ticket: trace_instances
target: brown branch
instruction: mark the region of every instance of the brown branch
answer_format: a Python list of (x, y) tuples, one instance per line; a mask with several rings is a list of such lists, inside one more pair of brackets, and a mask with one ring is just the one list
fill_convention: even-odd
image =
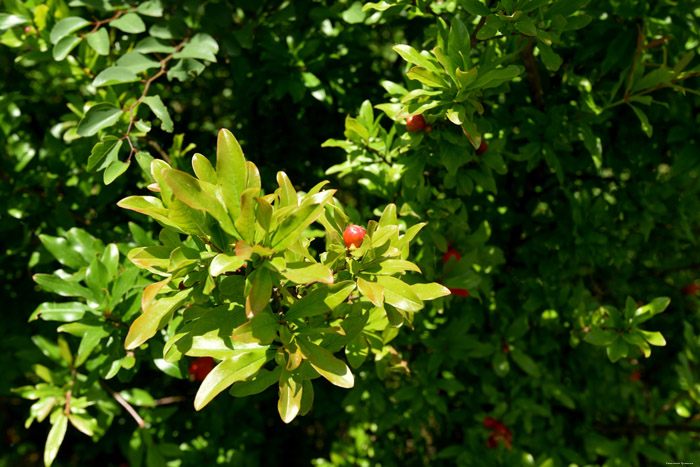
[(182, 396), (168, 396), (170, 397), (166, 397), (154, 400), (154, 404), (155, 406), (172, 404), (174, 403), (178, 403), (186, 400), (186, 397)]
[(124, 110), (129, 112), (129, 125), (124, 135), (120, 140), (126, 139), (131, 149), (126, 163), (129, 163), (136, 150), (129, 137), (135, 121), (134, 114), (134, 109), (142, 102), (145, 97), (147, 97), (148, 91), (152, 83), (166, 73), (168, 62), (172, 60), (174, 55), (182, 49), (189, 38), (185, 38), (182, 42), (175, 47), (175, 51), (161, 60), (160, 61), (161, 68), (157, 73), (146, 80), (142, 94), (129, 108)]
[(146, 422), (142, 419), (136, 410), (118, 393), (111, 388), (104, 380), (100, 380), (102, 385), (110, 394), (132, 417), (136, 421), (140, 428), (146, 427)]
[(106, 24), (115, 20), (122, 16), (124, 13), (128, 11), (129, 10), (120, 10), (116, 12), (116, 13), (113, 17), (103, 20), (97, 20), (91, 24), (95, 25), (94, 26), (90, 33), (94, 33), (95, 32), (104, 24)]
[(636, 64), (639, 57), (644, 46), (644, 41), (643, 32), (642, 28), (638, 25), (637, 27), (638, 29), (637, 46), (632, 64), (630, 70), (628, 77), (624, 96), (622, 101), (627, 102), (629, 99), (629, 92), (631, 87), (632, 81), (633, 76), (636, 68)]
[[(482, 16), (479, 22), (471, 35), (470, 42), (470, 46), (472, 47), (476, 45), (480, 40), (476, 38), (478, 32), (482, 29), (485, 24), (487, 18), (486, 16)], [(495, 0), (491, 0), (487, 6), (489, 9), (492, 7)]]
[(544, 110), (545, 105), (544, 100), (542, 87), (537, 64), (533, 54), (533, 49), (532, 40), (528, 38), (527, 44), (522, 53), (523, 64), (526, 70), (526, 76), (528, 84), (535, 106), (540, 110)]

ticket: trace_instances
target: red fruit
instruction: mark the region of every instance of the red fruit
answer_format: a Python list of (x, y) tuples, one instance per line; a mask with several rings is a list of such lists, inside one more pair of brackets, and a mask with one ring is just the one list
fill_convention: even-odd
[(694, 282), (684, 286), (681, 291), (686, 294), (696, 296), (700, 290), (700, 285), (699, 285)]
[(443, 264), (447, 263), (451, 257), (454, 257), (456, 262), (458, 262), (461, 258), (461, 254), (456, 250), (452, 249), (448, 249), (448, 250), (443, 257)]
[(501, 424), (499, 421), (493, 417), (488, 416), (484, 419), (483, 423), (484, 427), (491, 429), (494, 429)]
[(406, 120), (406, 128), (408, 132), (414, 132), (422, 130), (426, 127), (426, 123), (424, 117), (421, 115), (415, 115), (413, 116), (409, 116)]
[(641, 374), (639, 370), (634, 370), (630, 376), (629, 379), (631, 382), (636, 382), (640, 380), (641, 376)]
[(433, 127), (430, 125), (426, 125), (425, 130), (424, 130), (426, 134), (430, 133), (431, 131), (432, 133)]
[(366, 234), (366, 230), (362, 227), (357, 225), (349, 225), (345, 230), (343, 235), (343, 239), (345, 244), (347, 248), (354, 247), (356, 248), (362, 245), (364, 238)]
[(476, 151), (477, 156), (478, 155), (481, 155), (486, 152), (486, 151), (488, 148), (488, 144), (482, 138), (480, 145)]
[(201, 357), (194, 360), (190, 365), (188, 371), (195, 381), (203, 381), (209, 373), (213, 368), (214, 364), (214, 359), (211, 357)]

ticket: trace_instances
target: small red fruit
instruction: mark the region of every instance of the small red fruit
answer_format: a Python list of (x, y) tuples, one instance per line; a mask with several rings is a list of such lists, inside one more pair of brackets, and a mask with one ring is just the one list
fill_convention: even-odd
[(347, 248), (354, 247), (356, 248), (361, 246), (363, 242), (364, 238), (366, 234), (366, 230), (362, 227), (357, 225), (349, 225), (345, 230), (343, 235), (343, 239), (345, 244)]
[(631, 374), (629, 378), (629, 381), (634, 382), (636, 382), (640, 380), (641, 378), (641, 374), (639, 370), (634, 370)]
[(433, 127), (430, 125), (426, 125), (425, 130), (424, 130), (426, 134), (429, 134), (431, 131), (432, 133)]
[(422, 130), (426, 127), (426, 121), (422, 115), (416, 115), (410, 116), (406, 119), (406, 127), (408, 132), (414, 132)]
[(682, 288), (682, 292), (689, 295), (697, 296), (700, 291), (700, 285), (699, 285), (694, 282), (691, 283), (686, 285)]
[(488, 148), (488, 144), (482, 139), (480, 144), (476, 152), (477, 155), (481, 155), (486, 152)]
[(211, 357), (201, 357), (194, 360), (190, 365), (188, 371), (195, 381), (203, 381), (209, 373), (213, 368), (214, 364), (214, 359)]

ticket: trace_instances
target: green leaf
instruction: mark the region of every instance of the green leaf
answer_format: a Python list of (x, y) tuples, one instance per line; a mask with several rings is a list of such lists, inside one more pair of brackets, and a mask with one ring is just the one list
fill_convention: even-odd
[(107, 268), (98, 258), (94, 258), (87, 269), (85, 277), (85, 282), (95, 295), (98, 296), (102, 293), (106, 292), (109, 285), (109, 280)]
[(214, 277), (227, 272), (238, 270), (245, 264), (244, 260), (236, 256), (233, 256), (222, 253), (216, 256), (212, 261), (209, 268), (210, 274)]
[(399, 309), (407, 311), (420, 311), (423, 307), (423, 303), (410, 286), (404, 282), (396, 278), (389, 276), (376, 276), (377, 282), (386, 288), (384, 289), (385, 302)]
[(656, 315), (662, 312), (667, 308), (670, 303), (670, 298), (666, 297), (657, 297), (648, 304), (638, 308), (635, 312), (633, 322), (636, 324), (640, 324), (650, 319)]
[(449, 32), (447, 48), (447, 53), (451, 62), (455, 69), (459, 68), (463, 70), (468, 70), (470, 67), (470, 62), (469, 58), (471, 44), (469, 32), (465, 24), (457, 17), (455, 17), (452, 22)]
[(422, 67), (416, 67), (411, 68), (407, 74), (408, 79), (416, 80), (428, 86), (441, 88), (445, 89), (449, 88), (449, 84), (437, 73), (428, 70)]
[(47, 291), (63, 296), (70, 297), (82, 297), (87, 299), (94, 300), (94, 298), (91, 291), (75, 282), (71, 282), (63, 279), (55, 275), (49, 274), (35, 274), (33, 277), (34, 281)]
[(413, 284), (410, 286), (413, 291), (420, 300), (424, 301), (429, 300), (433, 300), (440, 297), (447, 296), (451, 293), (448, 288), (438, 283), (432, 282), (434, 283), (423, 283)]
[(280, 381), (279, 392), (278, 411), (283, 422), (290, 423), (300, 411), (302, 398), (303, 386), (298, 376), (285, 370), (281, 372)]
[(147, 57), (140, 52), (132, 51), (123, 55), (117, 60), (117, 64), (119, 67), (126, 68), (135, 73), (140, 73), (146, 70), (161, 67), (160, 63)]
[(261, 268), (253, 272), (252, 286), (248, 295), (246, 298), (246, 315), (250, 318), (261, 312), (268, 304), (270, 300), (272, 291), (272, 281), (271, 272), (267, 269)]
[(111, 104), (105, 103), (99, 103), (89, 109), (79, 123), (76, 131), (78, 135), (85, 137), (94, 135), (101, 130), (116, 123), (121, 115), (122, 114), (122, 110)]
[(351, 281), (343, 281), (332, 285), (322, 285), (317, 288), (307, 295), (293, 304), (285, 314), (285, 320), (292, 320), (314, 316), (322, 314), (331, 309), (335, 309), (341, 303), (346, 300), (355, 287), (355, 282)]
[(198, 76), (205, 68), (204, 64), (194, 59), (182, 59), (177, 61), (176, 65), (168, 70), (167, 76), (169, 81), (176, 79), (183, 82), (193, 79)]
[(334, 280), (333, 273), (330, 268), (319, 263), (314, 263), (300, 262), (298, 263), (288, 263), (282, 273), (284, 277), (297, 284), (309, 284), (315, 282), (320, 282), (328, 284), (332, 284)]
[(175, 47), (164, 42), (154, 37), (148, 37), (143, 39), (137, 43), (134, 49), (135, 52), (146, 53), (155, 53), (170, 54), (175, 51)]
[(189, 59), (200, 59), (212, 62), (216, 62), (216, 55), (218, 52), (219, 48), (218, 44), (214, 38), (208, 34), (204, 33), (198, 33), (178, 52), (173, 55), (174, 58)]
[(106, 168), (111, 162), (118, 159), (118, 154), (123, 142), (123, 141), (114, 136), (106, 136), (103, 140), (94, 146), (87, 162), (87, 170), (90, 171), (98, 170)]
[(86, 305), (80, 302), (68, 302), (58, 303), (44, 302), (38, 306), (30, 316), (28, 321), (33, 321), (39, 318), (46, 321), (55, 321), (70, 322), (80, 320), (89, 309)]
[(299, 203), (296, 191), (293, 186), (289, 178), (285, 172), (279, 171), (277, 174), (276, 179), (279, 186), (279, 207), (294, 206), (298, 206)]
[(64, 439), (67, 428), (68, 419), (63, 412), (59, 412), (47, 437), (44, 454), (44, 463), (46, 467), (50, 467), (53, 462)]
[(384, 303), (384, 287), (381, 285), (374, 282), (367, 281), (361, 277), (357, 277), (357, 285), (359, 290), (363, 295), (369, 299), (371, 303), (378, 307), (383, 307)]
[(103, 175), (103, 181), (105, 185), (109, 185), (121, 175), (129, 168), (131, 162), (124, 162), (117, 160), (113, 160), (110, 164), (106, 169)]
[(60, 61), (64, 60), (73, 49), (76, 46), (81, 42), (81, 38), (74, 36), (66, 36), (59, 40), (54, 46), (52, 51), (52, 55), (55, 61)]
[(533, 377), (538, 378), (541, 376), (541, 373), (538, 366), (532, 358), (520, 350), (516, 348), (509, 353), (515, 362), (524, 372)]
[[(360, 272), (369, 274), (388, 275), (402, 274), (408, 271), (412, 271), (421, 273), (420, 269), (414, 263), (404, 260), (388, 259), (376, 264), (369, 264), (365, 267), (360, 268)], [(376, 247), (373, 241), (372, 246)]]
[(509, 372), (510, 368), (509, 360), (504, 352), (496, 351), (492, 359), (492, 367), (496, 375), (501, 378), (505, 376)]
[(243, 240), (253, 243), (255, 232), (255, 208), (256, 204), (254, 200), (261, 190), (256, 187), (252, 188), (248, 188), (241, 194), (240, 207), (240, 214), (234, 223), (236, 229), (240, 234)]
[(653, 332), (649, 331), (639, 330), (639, 332), (649, 344), (656, 346), (666, 346), (666, 341), (661, 333), (657, 331)]
[(68, 414), (68, 419), (75, 428), (87, 436), (92, 437), (97, 427), (97, 420), (91, 417), (75, 413)]
[(628, 345), (623, 338), (618, 337), (607, 348), (607, 354), (611, 362), (615, 363), (619, 359), (627, 356), (629, 349)]
[(485, 89), (495, 87), (499, 85), (503, 82), (511, 80), (520, 74), (520, 68), (515, 65), (510, 65), (505, 68), (501, 68), (488, 71), (484, 75), (480, 75), (474, 83), (469, 87), (476, 89)]
[[(138, 347), (156, 334), (157, 331), (162, 328), (169, 322), (173, 312), (178, 308), (189, 298), (194, 289), (186, 289), (174, 295), (157, 300), (151, 303), (144, 302), (143, 309), (143, 313), (132, 323), (125, 341), (125, 349), (132, 350)], [(144, 292), (144, 300), (146, 296), (146, 292)]]
[(225, 205), (233, 217), (236, 218), (240, 215), (240, 202), (241, 196), (246, 187), (246, 178), (247, 170), (243, 153), (241, 148), (238, 142), (232, 133), (225, 129), (219, 131), (217, 146), (217, 156), (216, 169), (219, 182), (220, 183)]
[(150, 216), (162, 224), (175, 227), (175, 226), (169, 218), (168, 215), (168, 211), (163, 205), (160, 199), (152, 196), (130, 196), (119, 201), (117, 205), (122, 208), (132, 210)]
[(88, 33), (86, 37), (88, 45), (99, 55), (105, 56), (109, 54), (110, 45), (109, 36), (105, 28), (101, 28), (96, 31)]
[(67, 17), (57, 22), (52, 29), (49, 38), (51, 43), (54, 44), (58, 43), (61, 39), (77, 31), (90, 24), (89, 20), (79, 17)]
[(362, 334), (358, 334), (352, 339), (348, 343), (345, 351), (347, 359), (351, 366), (356, 369), (361, 366), (369, 354), (369, 346)]
[(459, 2), (466, 11), (474, 15), (483, 16), (487, 16), (491, 14), (490, 9), (485, 6), (480, 0), (460, 0)]
[(271, 220), (273, 213), (273, 209), (271, 205), (268, 201), (263, 198), (255, 198), (258, 205), (257, 214), (257, 220), (259, 224), (265, 231), (265, 232), (269, 232), (271, 224)]
[(326, 349), (303, 339), (296, 340), (300, 348), (305, 359), (308, 360), (312, 367), (325, 378), (334, 385), (345, 388), (350, 388), (354, 386), (354, 377), (348, 366), (343, 362), (335, 357)]
[(161, 0), (148, 0), (136, 6), (136, 12), (144, 16), (159, 17), (163, 16), (163, 6)]
[(195, 409), (199, 411), (211, 401), (214, 397), (234, 383), (238, 381), (242, 381), (256, 373), (269, 359), (267, 351), (268, 347), (263, 347), (250, 350), (224, 359), (209, 373), (200, 386), (195, 397), (194, 405)]
[(3, 13), (0, 13), (0, 31), (12, 28), (16, 26), (30, 22), (29, 18), (19, 15)]
[(335, 190), (330, 190), (319, 200), (318, 204), (305, 205), (296, 210), (290, 215), (284, 219), (272, 235), (271, 246), (275, 251), (281, 251), (287, 248), (295, 242), (296, 242), (306, 228), (318, 219), (323, 212), (325, 205), (335, 192)]
[(603, 330), (598, 327), (594, 327), (584, 336), (584, 341), (594, 345), (605, 346), (609, 345), (615, 341), (619, 337), (619, 333), (617, 331), (609, 329)]
[(528, 16), (522, 15), (514, 24), (515, 29), (521, 33), (527, 36), (535, 36), (537, 33), (537, 29), (532, 19)]
[(83, 257), (77, 250), (75, 246), (62, 237), (55, 237), (40, 233), (39, 238), (45, 248), (62, 264), (72, 269), (78, 269), (87, 264), (87, 263)]
[(198, 180), (185, 172), (180, 171), (173, 169), (167, 168), (162, 170), (161, 174), (164, 181), (176, 197), (192, 208), (208, 212), (220, 223), (222, 229), (231, 235), (238, 236), (228, 214), (214, 194), (213, 186), (207, 184)]
[(653, 128), (649, 121), (647, 116), (645, 112), (639, 108), (633, 105), (629, 104), (629, 105), (640, 120), (641, 124), (642, 131), (647, 135), (650, 139), (653, 133)]
[(146, 25), (137, 13), (128, 13), (109, 23), (111, 27), (118, 29), (126, 33), (135, 34), (141, 33), (146, 31)]
[(174, 126), (168, 110), (164, 104), (160, 96), (148, 96), (143, 98), (142, 102), (146, 104), (161, 121), (161, 127), (164, 131), (169, 132), (173, 132)]
[(433, 72), (440, 73), (439, 68), (431, 61), (409, 45), (397, 45), (392, 48), (398, 54), (406, 61), (415, 65), (417, 65)]
[(342, 15), (341, 15), (344, 21), (350, 24), (355, 24), (362, 23), (366, 16), (362, 3), (358, 1), (354, 1), (348, 10), (343, 11)]
[(217, 174), (210, 161), (204, 155), (197, 153), (192, 157), (192, 165), (195, 175), (201, 180), (215, 185), (218, 183), (218, 179)]
[(551, 46), (539, 40), (537, 42), (537, 46), (540, 51), (540, 55), (544, 64), (549, 71), (557, 71), (563, 62), (562, 58), (555, 52), (553, 50)]
[(246, 343), (256, 343), (264, 345), (270, 345), (275, 339), (280, 326), (279, 319), (269, 311), (262, 311), (253, 317), (246, 323), (234, 329), (232, 336), (234, 340)]
[(263, 392), (266, 389), (279, 381), (282, 370), (282, 367), (278, 366), (271, 371), (263, 368), (251, 379), (234, 383), (229, 392), (233, 397), (245, 397)]

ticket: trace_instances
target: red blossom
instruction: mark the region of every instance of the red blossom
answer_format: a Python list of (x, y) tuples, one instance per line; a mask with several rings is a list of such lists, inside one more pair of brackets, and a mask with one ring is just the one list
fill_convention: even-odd
[(506, 426), (496, 419), (492, 417), (486, 417), (483, 422), (485, 427), (492, 429), (487, 441), (486, 446), (490, 448), (497, 448), (500, 442), (504, 442), (508, 450), (512, 450), (512, 445), (511, 443), (513, 436), (509, 429)]

